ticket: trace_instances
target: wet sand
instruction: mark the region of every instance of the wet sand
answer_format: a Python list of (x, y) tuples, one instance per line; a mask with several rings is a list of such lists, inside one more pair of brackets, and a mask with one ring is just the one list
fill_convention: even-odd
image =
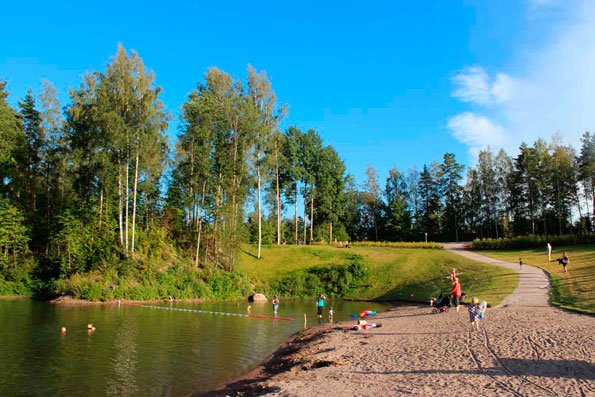
[[(595, 396), (595, 317), (561, 310), (547, 305), (547, 277), (538, 269), (525, 266), (520, 275), (519, 288), (497, 308), (489, 308), (478, 332), (471, 329), (465, 307), (458, 313), (453, 309), (446, 313), (433, 314), (429, 306), (399, 307), (374, 317), (373, 321), (382, 323), (382, 327), (359, 331), (347, 331), (345, 327), (354, 323), (330, 324), (306, 330), (295, 336), (266, 362), (242, 378), (218, 390), (202, 395), (211, 396), (506, 396)], [(517, 264), (495, 263), (513, 268)]]

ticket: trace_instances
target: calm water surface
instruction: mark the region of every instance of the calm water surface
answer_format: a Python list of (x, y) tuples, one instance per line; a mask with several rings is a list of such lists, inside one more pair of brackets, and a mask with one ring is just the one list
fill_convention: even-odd
[[(303, 314), (308, 313), (308, 327), (316, 324), (315, 301), (281, 301), (279, 316), (295, 318), (294, 322), (172, 310), (163, 310), (134, 306), (62, 306), (27, 300), (0, 301), (0, 396), (26, 395), (39, 396), (179, 396), (212, 389), (250, 370), (275, 350), (291, 335), (303, 328)], [(358, 313), (365, 309), (381, 311), (387, 309), (386, 305), (378, 303), (334, 301), (335, 321), (348, 320), (352, 313)], [(248, 304), (217, 303), (213, 304), (160, 304), (165, 308), (198, 310), (245, 314)], [(251, 303), (252, 314), (272, 316), (271, 304)], [(85, 328), (91, 322), (97, 329), (90, 335)], [(68, 327), (65, 335), (59, 334), (62, 326)]]

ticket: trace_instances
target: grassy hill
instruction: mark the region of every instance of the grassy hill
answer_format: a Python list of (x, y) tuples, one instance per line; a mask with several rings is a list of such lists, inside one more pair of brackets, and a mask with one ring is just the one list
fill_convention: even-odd
[[(373, 300), (389, 300), (394, 299), (426, 302), (430, 296), (436, 296), (439, 292), (450, 293), (450, 283), (446, 276), (454, 266), (458, 269), (464, 292), (470, 297), (477, 296), (493, 305), (497, 304), (516, 288), (518, 280), (515, 272), (495, 266), (481, 264), (442, 250), (430, 249), (415, 249), (368, 247), (338, 248), (334, 246), (264, 246), (261, 260), (255, 258), (256, 248), (251, 246), (245, 246), (237, 269), (266, 285), (288, 275), (303, 273), (313, 266), (326, 267), (343, 264), (361, 263), (371, 270), (367, 281), (361, 283), (347, 293), (346, 298)], [(313, 296), (320, 291), (311, 291)]]
[[(480, 253), (482, 254), (511, 262), (517, 262), (521, 256), (524, 263), (541, 268), (547, 272), (551, 281), (551, 297), (552, 303), (564, 308), (591, 313), (595, 313), (595, 245), (585, 245), (581, 246), (553, 247), (552, 261), (548, 261), (545, 247), (537, 249), (524, 249), (500, 251), (487, 250)], [(563, 268), (555, 259), (561, 256), (566, 251), (571, 261), (567, 273), (563, 273)]]

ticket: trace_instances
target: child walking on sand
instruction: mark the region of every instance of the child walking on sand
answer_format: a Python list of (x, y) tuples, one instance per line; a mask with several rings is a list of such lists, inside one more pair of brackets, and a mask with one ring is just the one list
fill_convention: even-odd
[(519, 257), (519, 267), (521, 270), (523, 266), (523, 262), (521, 257)]
[(472, 327), (472, 329), (479, 330), (479, 323), (481, 316), (481, 309), (479, 304), (479, 300), (477, 297), (473, 297), (472, 302), (468, 307), (469, 314), (470, 318), (470, 322)]
[(456, 311), (459, 312), (461, 296), (462, 296), (462, 288), (458, 277), (454, 277), (454, 282), (453, 280), (451, 295), (452, 295), (453, 303), (456, 307)]

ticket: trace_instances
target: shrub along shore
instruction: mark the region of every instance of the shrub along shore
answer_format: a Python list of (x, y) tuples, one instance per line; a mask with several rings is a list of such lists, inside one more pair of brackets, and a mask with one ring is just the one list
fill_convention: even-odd
[(416, 302), (426, 302), (432, 296), (450, 292), (450, 284), (446, 276), (454, 266), (459, 270), (464, 291), (470, 295), (479, 295), (495, 305), (505, 296), (514, 290), (517, 281), (515, 273), (496, 267), (482, 265), (439, 249), (399, 248), (356, 246), (349, 248), (339, 248), (334, 245), (304, 246), (263, 246), (262, 259), (256, 259), (253, 246), (244, 245), (239, 262), (233, 272), (215, 268), (194, 268), (191, 264), (180, 261), (161, 270), (153, 269), (144, 270), (132, 266), (74, 275), (68, 279), (61, 279), (45, 284), (33, 281), (19, 283), (3, 281), (0, 285), (1, 295), (23, 295), (49, 299), (65, 295), (73, 298), (92, 301), (133, 300), (185, 300), (198, 299), (206, 301), (243, 299), (255, 292), (263, 293), (268, 296), (277, 295), (283, 298), (309, 298), (321, 291), (334, 298), (374, 300), (402, 300)]

